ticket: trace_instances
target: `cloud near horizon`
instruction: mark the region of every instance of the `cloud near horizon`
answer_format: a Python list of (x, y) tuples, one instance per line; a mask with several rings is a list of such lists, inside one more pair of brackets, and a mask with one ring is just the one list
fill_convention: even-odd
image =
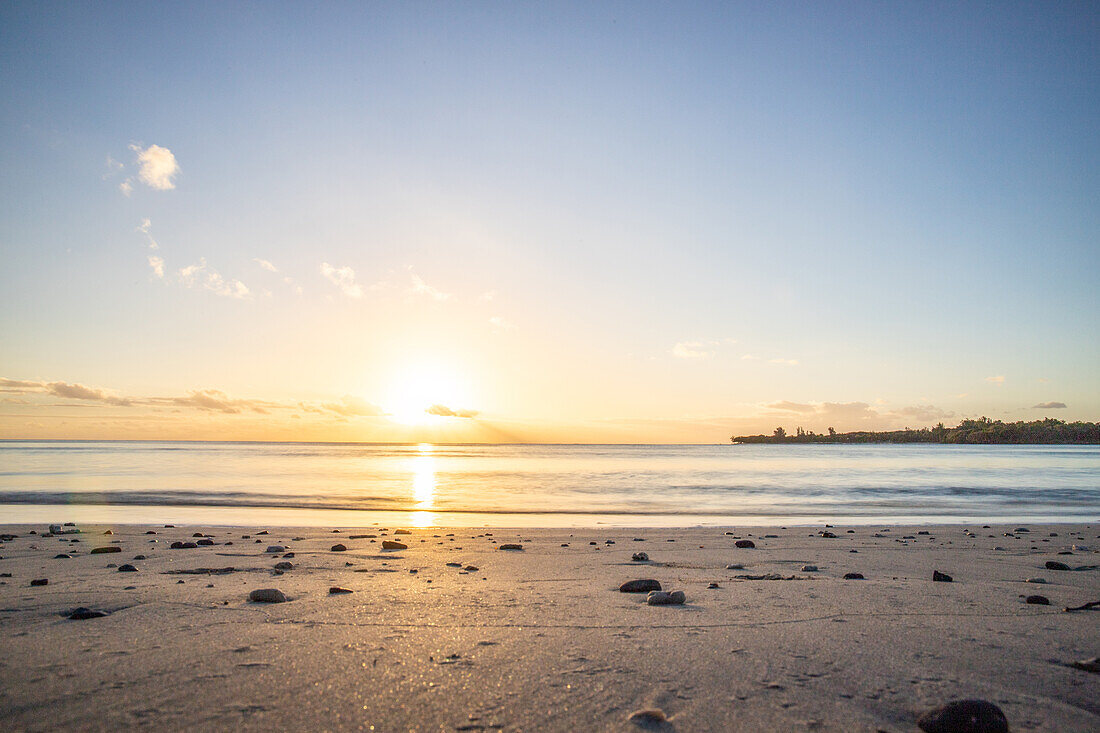
[(98, 402), (114, 406), (129, 406), (133, 404), (132, 400), (118, 396), (105, 390), (90, 387), (77, 383), (16, 380), (5, 378), (0, 378), (0, 391), (19, 394), (26, 393), (38, 393), (47, 394), (58, 397)]
[(437, 416), (445, 417), (468, 418), (475, 418), (480, 412), (473, 410), (454, 410), (444, 405), (438, 404), (434, 404), (425, 410), (426, 413)]
[(1031, 409), (1063, 409), (1067, 408), (1066, 403), (1062, 402), (1053, 401), (1051, 402), (1045, 402), (1034, 405)]
[(812, 420), (813, 424), (807, 427), (832, 423), (839, 424), (838, 430), (844, 430), (854, 425), (861, 429), (883, 429), (904, 424), (908, 419), (926, 423), (955, 417), (955, 413), (930, 405), (909, 406), (892, 410), (878, 411), (865, 402), (835, 403), (831, 402), (813, 403), (798, 403), (790, 401), (782, 401), (764, 405), (766, 409), (773, 410), (776, 417), (799, 420)]

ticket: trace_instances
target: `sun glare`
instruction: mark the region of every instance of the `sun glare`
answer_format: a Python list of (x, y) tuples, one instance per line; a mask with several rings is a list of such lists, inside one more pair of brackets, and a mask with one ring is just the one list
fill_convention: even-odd
[(453, 409), (468, 404), (468, 397), (454, 371), (446, 368), (420, 365), (404, 369), (392, 382), (382, 405), (392, 421), (405, 425), (422, 425), (441, 420), (446, 418), (428, 413), (429, 408), (438, 405)]

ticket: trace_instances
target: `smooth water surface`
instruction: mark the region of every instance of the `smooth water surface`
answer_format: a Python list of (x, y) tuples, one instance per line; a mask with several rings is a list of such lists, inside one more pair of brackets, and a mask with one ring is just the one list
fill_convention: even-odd
[(1100, 517), (1100, 446), (801, 445), (419, 445), (175, 442), (0, 441), (0, 522), (44, 521), (63, 518), (133, 523), (170, 521), (252, 525), (371, 524), (557, 526), (587, 525), (810, 524), (825, 521), (870, 523), (975, 521), (1092, 521)]

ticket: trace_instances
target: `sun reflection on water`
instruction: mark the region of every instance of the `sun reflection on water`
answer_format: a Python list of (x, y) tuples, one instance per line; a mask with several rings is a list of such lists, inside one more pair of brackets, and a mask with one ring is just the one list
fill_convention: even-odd
[(413, 525), (419, 527), (430, 526), (433, 520), (432, 514), (429, 510), (433, 506), (436, 487), (435, 460), (432, 452), (434, 447), (430, 444), (423, 443), (418, 446), (417, 453), (411, 460), (412, 483), (413, 497), (417, 511), (412, 514), (411, 519)]

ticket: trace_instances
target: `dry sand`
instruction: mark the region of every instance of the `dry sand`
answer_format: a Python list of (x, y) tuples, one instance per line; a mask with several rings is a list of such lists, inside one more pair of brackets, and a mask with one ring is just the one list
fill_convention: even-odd
[[(809, 527), (731, 529), (413, 529), (408, 536), (372, 528), (313, 529), (196, 527), (81, 527), (81, 534), (42, 537), (47, 527), (8, 526), (1, 548), (0, 616), (0, 727), (6, 730), (164, 729), (347, 730), (642, 730), (627, 718), (638, 709), (659, 708), (669, 719), (654, 730), (915, 730), (919, 713), (957, 697), (989, 699), (1005, 712), (1013, 730), (1100, 731), (1100, 675), (1066, 665), (1100, 655), (1100, 609), (1064, 613), (1062, 608), (1100, 600), (1100, 569), (1047, 570), (1047, 560), (1078, 567), (1100, 565), (1100, 526), (1030, 525), (1026, 534), (1012, 526), (834, 527), (830, 539)], [(645, 577), (687, 594), (685, 606), (648, 606), (645, 594), (618, 593), (620, 583)], [(279, 588), (288, 603), (249, 603), (250, 590)], [(279, 575), (272, 570), (284, 557), (264, 552), (269, 545), (287, 546), (293, 568)], [(107, 612), (103, 617), (71, 621), (64, 614), (79, 606)], [(171, 542), (195, 542), (200, 531), (216, 544), (171, 550)], [(382, 539), (406, 541), (408, 550), (382, 551)], [(234, 568), (223, 574), (200, 575), (181, 572), (201, 568)], [(1032, 593), (1050, 598), (1050, 606), (1025, 604)], [(954, 576), (951, 583), (931, 582), (934, 569)], [(90, 554), (92, 547), (119, 546), (119, 554)], [(735, 549), (737, 538), (751, 538), (755, 549)], [(522, 552), (498, 549), (511, 541), (523, 544)], [(648, 552), (649, 563), (632, 562), (635, 552)], [(862, 572), (864, 580), (843, 580), (848, 572)], [(354, 591), (330, 596), (331, 585)], [(126, 562), (138, 572), (117, 571)]]

